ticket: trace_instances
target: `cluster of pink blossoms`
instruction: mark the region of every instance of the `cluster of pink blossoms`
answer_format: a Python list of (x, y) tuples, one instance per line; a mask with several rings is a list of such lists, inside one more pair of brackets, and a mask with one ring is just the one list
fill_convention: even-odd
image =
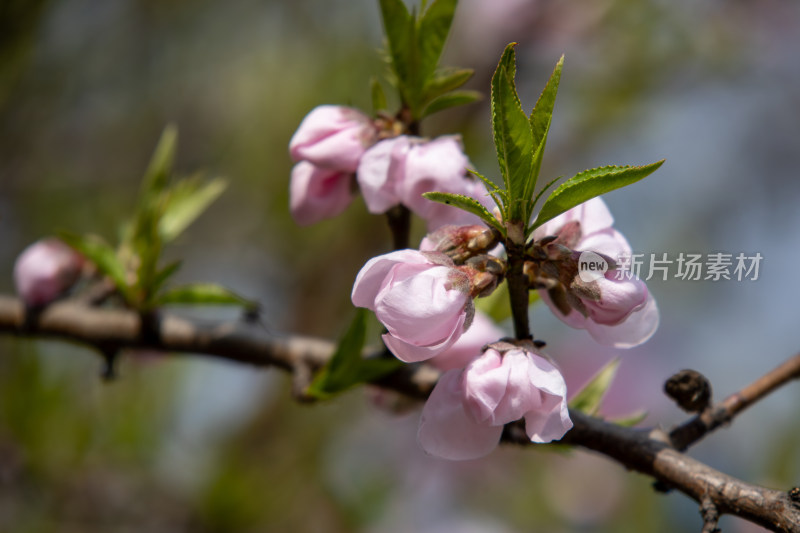
[[(399, 134), (355, 109), (324, 105), (312, 111), (303, 121), (290, 142), (290, 154), (297, 163), (292, 172), (289, 206), (296, 221), (304, 226), (343, 212), (359, 189), (370, 213), (383, 213), (400, 203), (427, 221), (430, 233), (419, 250), (399, 250), (370, 259), (359, 272), (351, 294), (354, 305), (372, 310), (385, 327), (384, 344), (398, 359), (410, 363), (426, 361), (443, 371), (423, 410), (417, 439), (429, 454), (450, 459), (473, 459), (487, 454), (498, 444), (505, 424), (522, 419), (532, 442), (558, 441), (571, 427), (564, 378), (551, 361), (536, 349), (533, 342), (502, 339), (503, 333), (490, 319), (475, 311), (473, 299), (490, 293), (505, 278), (505, 259), (488, 252), (498, 244), (497, 235), (483, 226), (467, 226), (478, 222), (477, 217), (455, 208), (424, 199), (421, 194), (431, 191), (450, 192), (472, 197), (487, 205), (490, 201), (482, 183), (467, 176), (469, 164), (457, 137), (442, 137), (430, 140)], [(644, 283), (634, 277), (617, 278), (612, 259), (631, 252), (629, 244), (613, 227), (613, 217), (598, 197), (560, 215), (535, 230), (526, 249), (525, 268), (529, 289), (538, 291), (555, 314), (569, 326), (587, 330), (597, 342), (618, 347), (633, 347), (646, 341), (658, 326), (658, 310)], [(608, 258), (613, 268), (599, 279), (584, 282), (578, 274), (578, 256), (587, 250)]]
[[(491, 291), (503, 273), (503, 259), (486, 253), (495, 243), (490, 230), (476, 226), (455, 228), (445, 226), (423, 242), (423, 250), (400, 250), (371, 259), (359, 272), (351, 295), (354, 305), (372, 310), (388, 331), (383, 337), (386, 346), (403, 362), (427, 361), (445, 371), (423, 409), (418, 436), (421, 446), (432, 455), (452, 459), (470, 459), (488, 454), (499, 442), (504, 424), (524, 418), (527, 434), (534, 443), (560, 439), (571, 427), (566, 399), (566, 385), (558, 369), (529, 342), (501, 341), (502, 334), (489, 320), (474, 312), (473, 298)], [(576, 207), (535, 230), (531, 247), (531, 260), (525, 263), (531, 289), (538, 289), (554, 313), (570, 326), (587, 330), (598, 342), (619, 347), (632, 347), (647, 341), (658, 325), (658, 310), (644, 283), (635, 278), (616, 279), (613, 269), (596, 281), (584, 282), (577, 273), (577, 255), (588, 250), (609, 257), (631, 250), (625, 238), (612, 227), (613, 220), (603, 201), (598, 198)]]
[(476, 222), (477, 218), (456, 208), (430, 201), (422, 197), (422, 193), (434, 190), (466, 195), (485, 201), (487, 197), (484, 185), (467, 174), (469, 162), (463, 151), (458, 136), (445, 136), (430, 140), (407, 135), (396, 135), (395, 131), (380, 128), (381, 121), (375, 121), (360, 111), (346, 107), (328, 105), (315, 108), (303, 120), (290, 142), (290, 155), (297, 163), (292, 171), (290, 187), (290, 210), (297, 224), (309, 225), (341, 213), (351, 202), (356, 192), (360, 190), (369, 211), (376, 214), (386, 212), (395, 205), (402, 204), (427, 221), (429, 231), (446, 224), (467, 224)]

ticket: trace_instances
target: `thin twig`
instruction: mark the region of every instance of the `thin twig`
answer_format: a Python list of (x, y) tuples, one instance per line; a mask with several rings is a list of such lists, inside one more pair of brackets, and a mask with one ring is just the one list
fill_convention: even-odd
[(673, 429), (670, 433), (670, 440), (676, 449), (683, 451), (712, 431), (733, 419), (737, 414), (788, 382), (800, 378), (800, 354), (797, 354), (774, 369), (737, 392), (731, 395), (721, 402), (707, 408), (701, 413)]

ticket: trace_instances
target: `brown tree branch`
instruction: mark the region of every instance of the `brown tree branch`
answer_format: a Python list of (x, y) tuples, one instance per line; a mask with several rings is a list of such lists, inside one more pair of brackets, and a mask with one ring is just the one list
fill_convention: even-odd
[(674, 428), (670, 433), (669, 437), (672, 444), (677, 450), (683, 451), (720, 426), (730, 421), (738, 414), (775, 390), (790, 381), (800, 378), (800, 354), (797, 354), (774, 369), (718, 404), (707, 407), (699, 414), (682, 424)]
[[(276, 366), (293, 373), (300, 368), (312, 372), (324, 365), (333, 353), (334, 345), (327, 341), (306, 337), (273, 335), (257, 324), (245, 322), (222, 322), (181, 318), (168, 314), (159, 315), (146, 329), (140, 316), (131, 311), (93, 308), (69, 301), (56, 303), (34, 317), (28, 316), (22, 304), (16, 299), (0, 295), (0, 332), (19, 336), (59, 338), (92, 346), (104, 352), (125, 348), (146, 348), (168, 352), (204, 354), (258, 366)], [(625, 467), (652, 477), (665, 486), (682, 492), (702, 505), (705, 528), (716, 515), (730, 514), (741, 517), (775, 531), (800, 532), (800, 504), (792, 493), (773, 490), (747, 483), (720, 472), (682, 453), (670, 443), (674, 437), (661, 431), (622, 427), (575, 411), (570, 411), (574, 426), (560, 442), (586, 448), (610, 457)], [(726, 421), (782, 384), (796, 377), (800, 360), (799, 355), (712, 409), (725, 409)], [(381, 380), (378, 384), (421, 399), (427, 396), (438, 378), (438, 372), (426, 365), (406, 365), (399, 371)], [(507, 425), (503, 440), (527, 445), (531, 445), (520, 422)], [(713, 428), (710, 421), (706, 426), (705, 434)], [(695, 441), (703, 435), (695, 432)]]

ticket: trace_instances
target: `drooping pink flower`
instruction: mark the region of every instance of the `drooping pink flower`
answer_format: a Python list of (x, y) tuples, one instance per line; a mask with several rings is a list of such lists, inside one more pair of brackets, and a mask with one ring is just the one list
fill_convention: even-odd
[(428, 361), (432, 365), (441, 370), (447, 370), (464, 368), (474, 360), (481, 356), (483, 349), (487, 344), (495, 342), (505, 336), (505, 332), (495, 324), (495, 322), (482, 312), (476, 311), (470, 328), (447, 350)]
[(351, 202), (354, 196), (353, 190), (354, 186), (353, 174), (316, 166), (306, 161), (301, 161), (292, 169), (290, 187), (290, 211), (297, 224), (304, 226), (316, 223), (324, 219), (333, 217), (341, 213)]
[(422, 193), (436, 191), (466, 195), (485, 203), (489, 201), (486, 189), (482, 183), (468, 175), (469, 162), (461, 147), (460, 140), (453, 136), (446, 136), (427, 141), (417, 137), (400, 136), (381, 141), (367, 151), (362, 158), (357, 173), (358, 182), (369, 211), (373, 213), (383, 213), (396, 204), (402, 204), (426, 220), (430, 231), (446, 224), (465, 225), (481, 222), (477, 217), (457, 208), (423, 198)]
[(353, 108), (331, 105), (323, 105), (312, 110), (303, 120), (290, 141), (289, 147), (291, 156), (294, 161), (307, 161), (318, 167), (352, 173), (356, 171), (361, 157), (370, 146), (376, 142), (377, 130), (370, 117)]
[(60, 240), (53, 238), (48, 238), (36, 242), (27, 247), (16, 260), (13, 273), (17, 293), (28, 307), (38, 307), (48, 304), (56, 299), (75, 283), (79, 276), (84, 262), (83, 257)]
[(472, 302), (469, 292), (469, 277), (454, 267), (452, 261), (443, 254), (410, 250), (400, 250), (373, 258), (359, 272), (352, 291), (352, 300), (355, 306), (371, 309), (388, 330), (383, 339), (389, 349), (401, 360), (408, 362), (416, 362), (432, 358), (450, 348), (458, 339), (469, 325), (472, 313)]
[(548, 442), (559, 439), (572, 427), (566, 400), (566, 386), (560, 373), (549, 361), (532, 351), (515, 347), (502, 352), (492, 347), (462, 370), (449, 370), (439, 379), (423, 409), (418, 434), (418, 441), (426, 452), (437, 457), (454, 460), (474, 459), (490, 453), (499, 442), (505, 424), (524, 418), (527, 433), (532, 442)]
[[(540, 295), (557, 317), (572, 327), (587, 330), (593, 338), (602, 344), (622, 348), (629, 348), (644, 343), (653, 335), (659, 324), (659, 313), (654, 299), (643, 282), (630, 273), (621, 273), (612, 269), (588, 282), (575, 278), (572, 285), (565, 289), (581, 308), (577, 310), (573, 304), (566, 314), (563, 305), (556, 305), (548, 290), (540, 290)], [(604, 202), (598, 196), (564, 213), (542, 225), (534, 231), (533, 238), (537, 241), (549, 236), (559, 237), (556, 242), (579, 252), (592, 252), (615, 260), (621, 257), (630, 257), (631, 248), (624, 236), (612, 227), (613, 217)]]

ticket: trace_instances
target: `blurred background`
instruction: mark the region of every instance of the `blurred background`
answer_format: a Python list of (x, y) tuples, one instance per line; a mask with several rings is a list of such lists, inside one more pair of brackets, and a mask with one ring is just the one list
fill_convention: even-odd
[[(163, 127), (173, 121), (180, 129), (177, 170), (227, 176), (230, 189), (166, 254), (184, 260), (180, 281), (217, 281), (262, 303), (268, 329), (336, 338), (352, 316), (349, 291), (360, 265), (390, 246), (388, 229), (357, 200), (341, 217), (298, 229), (288, 215), (289, 139), (306, 112), (323, 102), (369, 108), (369, 79), (382, 75), (380, 18), (375, 0), (231, 0), (1, 0), (0, 5), (0, 292), (11, 293), (13, 260), (28, 243), (61, 229), (97, 233), (114, 242), (119, 224), (132, 211), (141, 176)], [(428, 458), (415, 444), (418, 409), (394, 416), (377, 406), (392, 400), (360, 389), (325, 404), (305, 406), (292, 402), (286, 375), (204, 358), (132, 353), (121, 362), (121, 379), (108, 385), (99, 381), (100, 359), (89, 350), (63, 343), (0, 338), (0, 532), (408, 532), (622, 532), (700, 530), (698, 507), (680, 494), (656, 494), (647, 479), (591, 454), (502, 447), (479, 462), (451, 463)], [(469, 86), (487, 93), (491, 75), (505, 43), (518, 41), (519, 87), (525, 109), (531, 108), (560, 54), (567, 56), (542, 176), (550, 178), (605, 164), (643, 164), (666, 157), (667, 163), (651, 178), (605, 197), (621, 230), (641, 253), (762, 253), (758, 281), (649, 281), (661, 310), (662, 326), (649, 343), (627, 352), (598, 348), (585, 333), (567, 329), (543, 307), (532, 310), (533, 329), (562, 367), (574, 391), (614, 355), (623, 360), (604, 410), (611, 416), (647, 409), (646, 423), (668, 426), (685, 418), (660, 392), (665, 378), (688, 366), (709, 376), (720, 399), (799, 350), (795, 300), (800, 244), (800, 62), (800, 4), (791, 1), (539, 0), (462, 0), (443, 63), (477, 70)], [(800, 483), (800, 388), (790, 385), (693, 448), (692, 455), (748, 481), (783, 489)], [(487, 100), (430, 118), (422, 127), (426, 135), (460, 132), (475, 168), (496, 177)], [(728, 516), (720, 522), (724, 531), (760, 531)], [(207, 315), (234, 318), (228, 310), (210, 310)]]

